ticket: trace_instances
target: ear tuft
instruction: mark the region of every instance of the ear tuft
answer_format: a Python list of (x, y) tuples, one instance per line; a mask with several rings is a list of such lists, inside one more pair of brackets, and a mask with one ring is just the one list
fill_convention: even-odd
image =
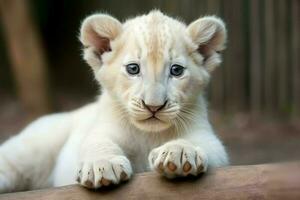
[[(227, 35), (225, 26), (222, 20), (216, 17), (211, 16), (207, 17), (203, 17), (193, 22), (188, 26), (187, 31), (192, 41), (198, 46), (198, 50), (200, 54), (204, 57), (204, 62), (210, 66), (206, 66), (210, 72), (216, 67), (216, 66), (220, 64), (220, 58), (216, 54), (225, 49), (226, 39)], [(215, 61), (213, 63), (212, 57)]]
[(81, 26), (80, 35), (80, 40), (85, 48), (84, 53), (84, 58), (92, 67), (96, 67), (93, 65), (101, 65), (101, 58), (102, 54), (111, 50), (110, 42), (116, 38), (120, 33), (122, 29), (122, 24), (118, 20), (114, 18), (109, 15), (103, 14), (95, 14), (86, 18), (83, 22)]

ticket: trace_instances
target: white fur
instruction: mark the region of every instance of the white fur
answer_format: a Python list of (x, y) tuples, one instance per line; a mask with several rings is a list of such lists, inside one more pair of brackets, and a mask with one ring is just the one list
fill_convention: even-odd
[[(199, 35), (208, 39), (194, 38), (198, 34), (197, 25), (201, 26), (200, 30), (205, 32), (205, 20), (195, 24), (187, 29), (185, 25), (162, 14), (155, 10), (148, 15), (138, 17), (122, 25), (115, 19), (106, 15), (95, 15), (85, 20), (82, 27), (81, 40), (86, 47), (84, 57), (93, 68), (96, 78), (103, 87), (102, 93), (97, 101), (72, 112), (50, 115), (37, 120), (30, 125), (19, 134), (2, 144), (0, 148), (0, 192), (5, 192), (73, 184), (77, 181), (85, 187), (97, 188), (111, 184), (117, 184), (130, 178), (134, 172), (143, 172), (153, 169), (170, 178), (178, 176), (197, 175), (205, 171), (209, 168), (227, 165), (228, 159), (223, 146), (214, 133), (208, 121), (206, 106), (202, 92), (209, 78), (210, 66), (216, 66), (220, 61), (219, 55), (215, 52), (220, 50), (213, 48), (223, 46), (225, 36), (217, 40), (218, 34), (225, 34), (224, 25), (221, 33), (213, 34), (219, 29), (210, 27), (223, 22), (213, 17), (207, 18), (209, 25), (208, 36)], [(162, 64), (159, 55), (152, 55), (142, 52), (154, 48), (155, 52), (160, 51), (163, 60), (168, 60), (169, 52), (164, 49), (173, 45), (171, 54), (177, 58), (174, 62), (187, 66), (186, 74), (181, 78), (169, 80), (169, 75), (164, 75), (169, 68)], [(149, 67), (143, 68), (142, 78), (128, 76), (120, 66), (134, 58)], [(151, 121), (147, 120), (149, 113), (141, 104), (143, 97), (147, 103), (161, 104), (165, 97), (169, 99), (168, 103), (162, 111), (157, 114), (159, 120)], [(102, 54), (100, 61), (93, 51), (98, 51), (92, 44), (98, 37), (90, 39), (96, 34), (109, 39), (113, 51)], [(157, 28), (156, 22), (163, 22), (161, 26), (166, 30), (174, 26), (176, 34), (167, 31), (157, 35), (145, 34)], [(196, 50), (198, 45), (209, 45), (206, 49), (210, 48), (205, 62), (202, 55), (196, 52), (187, 52), (192, 49)], [(130, 41), (135, 34), (137, 40), (130, 42), (126, 41), (125, 50), (121, 50), (122, 38)], [(192, 115), (181, 119), (177, 115), (184, 110)], [(158, 67), (153, 72), (148, 63), (156, 63)], [(152, 61), (141, 60), (143, 55), (151, 57)], [(103, 47), (101, 41), (97, 41), (97, 48)], [(215, 39), (213, 45), (209, 46), (211, 37)], [(97, 31), (93, 32), (94, 25)], [(114, 51), (119, 48), (118, 54)], [(142, 48), (136, 47), (143, 44)], [(176, 41), (173, 37), (178, 37)]]

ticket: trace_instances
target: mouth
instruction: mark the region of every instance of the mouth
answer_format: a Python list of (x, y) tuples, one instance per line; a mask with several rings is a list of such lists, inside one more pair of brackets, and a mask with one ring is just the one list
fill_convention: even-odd
[(140, 121), (151, 123), (155, 123), (159, 122), (162, 123), (163, 121), (157, 117), (155, 115), (155, 114), (143, 120)]
[(147, 118), (146, 118), (138, 120), (133, 121), (137, 128), (138, 128), (144, 131), (153, 132), (158, 132), (166, 129), (169, 128), (170, 124), (165, 121), (161, 119), (157, 116), (155, 114), (150, 116), (149, 117), (149, 114)]
[(160, 120), (154, 115), (150, 116), (151, 117), (144, 119), (147, 120)]

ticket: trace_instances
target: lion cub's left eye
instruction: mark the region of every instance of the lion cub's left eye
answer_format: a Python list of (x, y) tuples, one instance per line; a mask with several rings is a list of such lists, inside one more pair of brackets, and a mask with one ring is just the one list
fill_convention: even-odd
[(171, 66), (170, 70), (170, 74), (173, 76), (177, 77), (181, 76), (184, 72), (184, 68), (185, 69), (183, 66), (176, 64), (175, 64)]
[(138, 64), (136, 63), (131, 63), (126, 65), (126, 70), (128, 74), (133, 75), (138, 75), (140, 72), (140, 68)]

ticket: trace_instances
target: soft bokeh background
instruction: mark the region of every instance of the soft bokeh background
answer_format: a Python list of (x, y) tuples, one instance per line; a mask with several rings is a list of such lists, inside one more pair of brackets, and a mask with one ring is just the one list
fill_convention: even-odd
[(224, 19), (228, 29), (228, 47), (224, 54), (224, 62), (220, 68), (215, 71), (211, 84), (208, 89), (207, 95), (211, 112), (211, 120), (216, 130), (228, 148), (233, 164), (249, 164), (300, 159), (300, 66), (299, 62), (300, 50), (300, 1), (296, 0), (171, 0), (129, 0), (125, 1), (109, 0), (79, 0), (75, 1), (67, 0), (0, 0), (0, 137), (2, 141), (20, 130), (30, 121), (42, 114), (73, 109), (93, 100), (98, 93), (97, 85), (93, 79), (91, 71), (81, 58), (80, 44), (77, 37), (80, 24), (83, 18), (93, 13), (101, 11), (109, 13), (123, 21), (127, 18), (158, 8), (169, 15), (179, 17), (188, 23), (204, 15), (217, 15)]

